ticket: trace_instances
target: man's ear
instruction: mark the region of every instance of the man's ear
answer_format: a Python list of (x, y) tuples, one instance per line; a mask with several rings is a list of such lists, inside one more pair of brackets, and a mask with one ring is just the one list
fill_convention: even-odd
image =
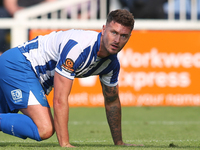
[(106, 28), (106, 25), (103, 25), (102, 30), (102, 34), (103, 36)]

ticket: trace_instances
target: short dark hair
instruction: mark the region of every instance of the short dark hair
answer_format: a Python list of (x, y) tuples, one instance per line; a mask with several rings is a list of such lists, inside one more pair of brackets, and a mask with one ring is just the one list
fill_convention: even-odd
[(112, 21), (116, 22), (124, 26), (130, 27), (131, 29), (131, 31), (134, 27), (134, 17), (128, 10), (124, 9), (116, 9), (118, 10), (111, 11), (108, 15), (107, 19), (106, 24), (111, 22)]

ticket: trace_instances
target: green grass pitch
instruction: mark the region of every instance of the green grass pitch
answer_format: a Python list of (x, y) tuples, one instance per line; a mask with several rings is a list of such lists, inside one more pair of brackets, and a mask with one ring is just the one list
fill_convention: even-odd
[[(83, 107), (73, 108), (73, 106), (70, 110), (69, 127), (70, 141), (72, 145), (76, 146), (75, 150), (103, 150), (125, 150), (133, 149), (142, 150), (163, 150), (167, 149), (180, 150), (186, 149), (191, 150), (196, 149), (200, 149), (200, 107), (122, 107), (122, 126), (123, 138), (124, 142), (128, 143), (139, 144), (144, 144), (144, 147), (132, 147), (114, 146), (112, 141), (111, 134), (107, 122), (105, 113), (105, 109), (102, 107), (91, 108)], [(29, 139), (23, 140), (0, 132), (0, 149), (5, 150), (52, 150), (75, 149), (73, 148), (60, 148), (55, 134), (47, 140), (41, 142), (37, 142), (33, 140)]]

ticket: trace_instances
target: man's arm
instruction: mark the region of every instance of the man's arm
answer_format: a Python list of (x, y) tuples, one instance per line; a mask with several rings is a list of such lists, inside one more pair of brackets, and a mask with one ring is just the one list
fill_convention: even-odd
[(121, 123), (121, 106), (118, 93), (118, 86), (110, 87), (107, 86), (102, 83), (101, 82), (104, 97), (105, 103), (105, 107), (106, 111), (107, 119), (111, 132), (113, 140), (115, 145), (124, 145), (123, 141), (122, 140)]
[(69, 112), (68, 97), (70, 93), (73, 81), (67, 78), (62, 76), (56, 72), (55, 71), (54, 82), (54, 96), (53, 100), (54, 114), (54, 123), (57, 136), (59, 143), (61, 147), (73, 147), (69, 142), (68, 123)]
[(113, 140), (115, 145), (135, 146), (143, 146), (145, 145), (128, 144), (124, 143), (122, 139), (121, 122), (121, 106), (119, 96), (118, 85), (113, 87), (110, 87), (105, 85), (101, 82), (103, 93), (105, 101), (105, 107), (106, 111), (107, 119), (111, 132)]

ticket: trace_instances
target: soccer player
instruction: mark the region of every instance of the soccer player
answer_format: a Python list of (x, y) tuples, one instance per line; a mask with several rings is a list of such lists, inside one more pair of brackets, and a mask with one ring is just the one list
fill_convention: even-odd
[[(134, 25), (134, 18), (131, 13), (126, 10), (119, 9), (109, 13), (106, 23), (103, 27), (101, 34), (94, 31), (73, 30), (54, 32), (44, 36), (39, 36), (19, 46), (6, 51), (0, 58), (0, 129), (5, 133), (25, 139), (26, 137), (40, 141), (49, 138), (54, 132), (54, 125), (60, 147), (74, 147), (69, 143), (68, 126), (69, 107), (68, 103), (68, 99), (74, 78), (85, 77), (93, 75), (98, 75), (101, 82), (105, 103), (107, 119), (111, 132), (113, 140), (115, 145), (136, 146), (133, 144), (125, 144), (122, 139), (121, 126), (121, 107), (118, 92), (118, 77), (120, 66), (117, 56), (129, 39)], [(54, 121), (52, 118), (49, 106), (45, 96), (50, 92), (54, 85), (54, 96), (53, 100), (54, 114)], [(17, 114), (19, 110), (24, 114)]]

